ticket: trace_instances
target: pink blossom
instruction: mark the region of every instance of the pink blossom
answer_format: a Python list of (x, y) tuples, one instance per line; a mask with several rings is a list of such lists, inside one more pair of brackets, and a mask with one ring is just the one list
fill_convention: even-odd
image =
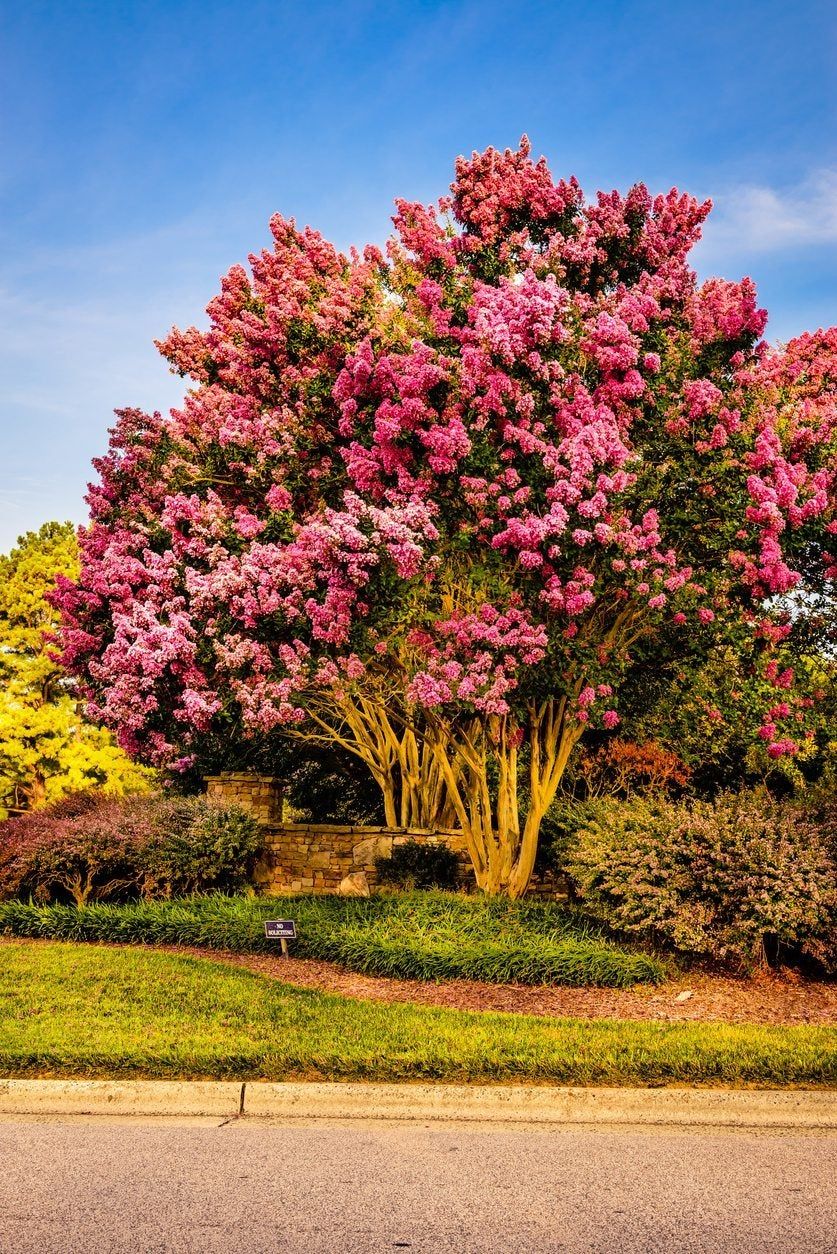
[(798, 745), (787, 737), (771, 743), (767, 747), (767, 752), (770, 757), (776, 759), (785, 756), (794, 756), (798, 751)]

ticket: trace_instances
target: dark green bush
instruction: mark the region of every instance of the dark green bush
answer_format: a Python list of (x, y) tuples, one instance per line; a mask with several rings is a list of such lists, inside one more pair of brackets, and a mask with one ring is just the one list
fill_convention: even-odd
[(391, 855), (376, 858), (375, 863), (378, 879), (381, 884), (410, 889), (454, 889), (457, 884), (459, 863), (456, 855), (446, 844), (425, 844), (412, 839), (394, 846)]
[(579, 799), (571, 795), (559, 795), (543, 817), (535, 867), (537, 873), (555, 875), (564, 871), (574, 844), (576, 833), (589, 815), (595, 814), (600, 801)]
[(256, 822), (240, 808), (214, 802), (204, 797), (187, 797), (161, 800), (154, 832), (142, 854), (141, 863), (143, 896), (170, 896), (212, 891), (233, 892), (248, 884), (262, 843), (262, 835)]
[(282, 775), (287, 802), (300, 822), (327, 823), (354, 825), (381, 825), (384, 821), (383, 795), (366, 766), (350, 753), (328, 747), (292, 741), (282, 755), (289, 754), (290, 760), (283, 764)]

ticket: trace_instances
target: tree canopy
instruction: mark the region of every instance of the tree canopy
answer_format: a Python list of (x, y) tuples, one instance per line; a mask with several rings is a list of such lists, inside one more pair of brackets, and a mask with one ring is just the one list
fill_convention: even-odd
[(98, 787), (116, 794), (141, 788), (149, 775), (117, 746), (111, 732), (88, 722), (72, 685), (53, 658), (50, 636), (58, 626), (58, 614), (49, 601), (57, 576), (78, 577), (79, 562), (74, 526), (52, 522), (22, 537), (9, 555), (0, 556), (0, 813), (34, 808), (72, 792)]
[(208, 308), (209, 330), (173, 330), (159, 346), (174, 369), (192, 380), (182, 407), (166, 417), (122, 410), (91, 489), (80, 576), (61, 583), (64, 662), (87, 686), (92, 710), (141, 761), (188, 770), (207, 744), (299, 734), (341, 746), (364, 760), (383, 792), (388, 823), (461, 826), (482, 888), (518, 895), (529, 882), (541, 823), (574, 746), (587, 729), (618, 726), (620, 686), (640, 649), (647, 658), (680, 632), (703, 659), (721, 643), (742, 658), (743, 686), (730, 695), (774, 758), (797, 752), (805, 740), (810, 693), (802, 691), (782, 649), (790, 628), (780, 606), (802, 583), (824, 587), (833, 577), (837, 329), (803, 336), (780, 351), (763, 343), (766, 319), (750, 280), (698, 282), (687, 256), (711, 207), (675, 190), (654, 197), (641, 185), (586, 200), (576, 180), (556, 180), (523, 140), (519, 149), (460, 157), (450, 195), (431, 207), (398, 200), (388, 249), (341, 255), (316, 232), (275, 216), (272, 248), (231, 269)]

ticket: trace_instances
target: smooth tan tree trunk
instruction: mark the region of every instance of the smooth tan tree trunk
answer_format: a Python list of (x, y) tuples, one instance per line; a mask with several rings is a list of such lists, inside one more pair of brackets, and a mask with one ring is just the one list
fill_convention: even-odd
[[(451, 728), (447, 737), (440, 731), (434, 742), (443, 771), (455, 761), (460, 765), (458, 771), (448, 770), (449, 802), (464, 835), (478, 887), (487, 893), (517, 898), (524, 894), (532, 878), (542, 821), (553, 800), (570, 755), (584, 728), (567, 716), (567, 699), (530, 706), (526, 722), (522, 727), (505, 718), (493, 718), (480, 728), (475, 725), (467, 733)], [(524, 818), (519, 795), (520, 747), (528, 747), (528, 792)]]
[(300, 739), (313, 740), (338, 746), (362, 760), (369, 769), (382, 794), (386, 826), (430, 830), (448, 829), (455, 819), (448, 791), (448, 780), (425, 729), (417, 728), (397, 716), (380, 701), (360, 695), (344, 701), (322, 705), (308, 714), (318, 730), (313, 735), (305, 729), (289, 733)]
[(26, 808), (30, 810), (38, 808), (44, 803), (46, 796), (46, 778), (38, 771), (34, 771), (31, 776), (25, 790)]
[[(530, 705), (523, 720), (516, 722), (510, 717), (472, 718), (466, 723), (429, 714), (416, 726), (378, 700), (361, 694), (310, 713), (321, 741), (339, 745), (365, 762), (382, 792), (386, 825), (393, 827), (439, 830), (461, 829), (472, 862), (477, 886), (484, 892), (518, 898), (526, 891), (532, 876), (542, 820), (555, 795), (571, 752), (584, 730), (570, 715), (567, 697)], [(519, 794), (522, 747), (528, 757), (525, 814)], [(296, 734), (311, 739), (303, 730)]]

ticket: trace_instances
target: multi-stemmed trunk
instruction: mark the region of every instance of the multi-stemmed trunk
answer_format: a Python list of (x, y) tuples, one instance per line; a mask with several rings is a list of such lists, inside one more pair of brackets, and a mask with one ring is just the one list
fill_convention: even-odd
[(456, 770), (444, 770), (424, 725), (406, 719), (394, 699), (386, 703), (377, 696), (354, 693), (350, 696), (309, 703), (309, 717), (317, 730), (312, 736), (310, 727), (301, 728), (298, 735), (309, 743), (314, 740), (338, 746), (364, 761), (382, 794), (385, 822), (389, 827), (428, 830), (447, 830), (455, 823), (455, 814), (449, 796), (449, 780)]
[(466, 729), (437, 724), (432, 742), (448, 787), (448, 799), (469, 851), (478, 887), (485, 892), (519, 898), (527, 889), (533, 872), (542, 821), (553, 800), (570, 755), (584, 728), (569, 716), (566, 697), (528, 706), (525, 721), (517, 722), (509, 716), (495, 716), (473, 723)]
[[(588, 677), (584, 669), (570, 670), (561, 676), (561, 695), (545, 696), (502, 716), (417, 708), (408, 698), (410, 675), (420, 668), (420, 657), (392, 654), (376, 669), (368, 668), (361, 683), (347, 690), (314, 690), (303, 700), (310, 722), (297, 733), (311, 741), (311, 723), (320, 742), (339, 746), (364, 761), (382, 792), (386, 823), (393, 827), (461, 831), (473, 866), (477, 886), (486, 893), (519, 897), (527, 890), (534, 868), (542, 821), (555, 796), (573, 750), (585, 730), (579, 699)], [(576, 642), (594, 644), (607, 655), (627, 650), (642, 634), (642, 617), (635, 604), (618, 601), (601, 607), (582, 629)], [(447, 619), (473, 605), (451, 578), (439, 610)]]
[(532, 875), (543, 817), (551, 804), (572, 751), (584, 727), (571, 716), (568, 698), (561, 697), (530, 704), (520, 720), (510, 715), (449, 719), (435, 712), (417, 717), (396, 701), (356, 692), (308, 707), (320, 740), (340, 746), (364, 761), (382, 792), (387, 826), (428, 830), (461, 830), (479, 888), (486, 893), (519, 897), (526, 891)]

